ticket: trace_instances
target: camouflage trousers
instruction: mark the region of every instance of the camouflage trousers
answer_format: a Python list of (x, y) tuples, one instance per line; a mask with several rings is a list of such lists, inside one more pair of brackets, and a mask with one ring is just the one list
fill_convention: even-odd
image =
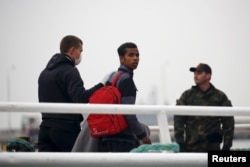
[(186, 152), (202, 152), (215, 151), (219, 151), (220, 149), (220, 143), (212, 143), (202, 142), (198, 142), (200, 143), (190, 145), (186, 145)]

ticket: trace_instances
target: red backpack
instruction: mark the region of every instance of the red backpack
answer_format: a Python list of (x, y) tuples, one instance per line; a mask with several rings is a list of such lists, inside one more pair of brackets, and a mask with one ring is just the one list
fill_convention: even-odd
[[(91, 135), (94, 138), (105, 137), (107, 136), (116, 134), (128, 128), (127, 122), (122, 114), (90, 114), (87, 119), (88, 124), (90, 129)], [(120, 104), (121, 102), (121, 96), (120, 92), (116, 86), (115, 86), (117, 81), (122, 74), (124, 74), (124, 72), (121, 72), (117, 73), (113, 80), (111, 85), (105, 86), (99, 89), (92, 94), (89, 100), (89, 103), (96, 104)]]

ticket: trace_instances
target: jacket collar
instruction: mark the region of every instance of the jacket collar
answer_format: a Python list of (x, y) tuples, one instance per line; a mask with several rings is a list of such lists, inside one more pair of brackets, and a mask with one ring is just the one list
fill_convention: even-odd
[(119, 66), (118, 71), (121, 71), (129, 73), (132, 77), (133, 75), (133, 70), (132, 70), (129, 68), (123, 65), (120, 65), (120, 68)]

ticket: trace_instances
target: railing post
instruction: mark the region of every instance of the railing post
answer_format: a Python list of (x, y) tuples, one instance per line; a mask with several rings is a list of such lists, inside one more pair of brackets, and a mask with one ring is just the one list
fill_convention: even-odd
[(169, 130), (168, 125), (167, 117), (164, 111), (161, 111), (161, 112), (157, 114), (157, 119), (159, 127), (159, 137), (160, 143), (165, 144), (169, 144), (171, 143), (171, 139)]

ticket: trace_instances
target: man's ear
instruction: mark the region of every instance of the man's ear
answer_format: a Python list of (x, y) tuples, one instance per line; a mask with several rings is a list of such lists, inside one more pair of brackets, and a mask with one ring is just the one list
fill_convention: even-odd
[(73, 47), (72, 47), (68, 50), (67, 54), (72, 58), (74, 58), (74, 52), (75, 48)]
[(211, 77), (211, 74), (209, 73), (207, 73), (207, 77), (210, 81)]

